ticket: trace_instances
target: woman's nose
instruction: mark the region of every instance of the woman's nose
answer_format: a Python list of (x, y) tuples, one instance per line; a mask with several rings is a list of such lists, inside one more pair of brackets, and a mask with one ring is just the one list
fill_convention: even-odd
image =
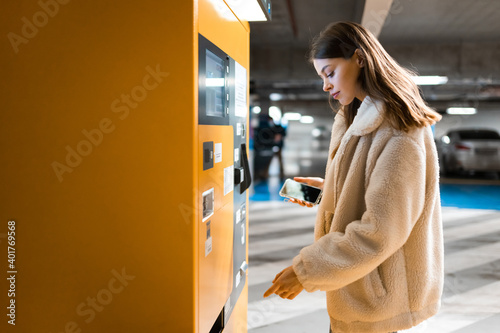
[(325, 81), (323, 85), (323, 90), (326, 92), (332, 89), (332, 84), (326, 81)]

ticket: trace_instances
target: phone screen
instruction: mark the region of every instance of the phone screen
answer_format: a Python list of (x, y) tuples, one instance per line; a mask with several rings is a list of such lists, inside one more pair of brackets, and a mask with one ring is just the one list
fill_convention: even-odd
[(305, 201), (312, 203), (316, 203), (321, 193), (321, 189), (304, 184), (290, 179), (287, 179), (284, 184), (279, 194), (286, 197), (290, 197)]

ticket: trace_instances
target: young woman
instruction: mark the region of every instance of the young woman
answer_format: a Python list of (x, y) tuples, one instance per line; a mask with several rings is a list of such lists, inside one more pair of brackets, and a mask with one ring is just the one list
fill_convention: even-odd
[[(323, 188), (323, 197), (318, 209), (315, 230), (315, 243), (302, 249), (291, 266), (276, 275), (264, 298), (274, 293), (283, 298), (293, 299), (304, 289), (309, 292), (320, 290), (325, 291), (332, 332), (377, 332), (386, 333), (410, 328), (437, 313), (443, 286), (443, 248), (439, 190), (437, 154), (430, 126), (440, 119), (440, 115), (425, 105), (411, 77), (411, 73), (401, 67), (390, 57), (372, 34), (356, 23), (340, 22), (328, 26), (312, 43), (310, 59), (324, 84), (323, 89), (341, 104), (333, 126), (325, 179), (317, 178), (295, 178), (300, 181)], [(294, 200), (303, 206), (307, 203)]]

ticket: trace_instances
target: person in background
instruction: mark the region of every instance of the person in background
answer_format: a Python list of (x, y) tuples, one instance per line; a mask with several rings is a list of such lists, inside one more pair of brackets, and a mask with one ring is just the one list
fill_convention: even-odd
[[(293, 264), (277, 274), (264, 297), (274, 294), (286, 299), (293, 299), (302, 292), (326, 291), (328, 312), (330, 317), (330, 331), (335, 333), (392, 332), (410, 328), (438, 313), (443, 286), (443, 246), (441, 212), (438, 178), (439, 172), (436, 148), (430, 127), (442, 117), (424, 103), (410, 73), (391, 58), (374, 36), (359, 24), (348, 22), (339, 22), (329, 26), (315, 38), (311, 46), (310, 59), (323, 82), (323, 90), (340, 103), (333, 127), (325, 178), (294, 178), (297, 180), (323, 189), (323, 195), (317, 211), (314, 243), (302, 249), (293, 260)], [(311, 206), (302, 201), (293, 200), (303, 206)]]
[(274, 134), (272, 131), (272, 127), (274, 123), (271, 117), (267, 114), (260, 114), (258, 120), (258, 126), (254, 130), (254, 147), (255, 151), (254, 164), (254, 178), (255, 182), (264, 181), (268, 179), (268, 168), (273, 155), (272, 148), (274, 144)]
[[(285, 178), (283, 161), (282, 154), (282, 152), (284, 144), (284, 139), (287, 133), (286, 132), (286, 128), (284, 127), (280, 124), (274, 124), (273, 128), (272, 129), (274, 136), (274, 143), (273, 150), (274, 154), (273, 157), (277, 157), (278, 159), (279, 165), (280, 181), (284, 181)], [(272, 158), (269, 164), (270, 165), (272, 161)], [(268, 168), (269, 170), (269, 165)]]
[(279, 124), (275, 124), (273, 118), (267, 114), (261, 114), (259, 117), (259, 126), (254, 131), (254, 144), (256, 155), (254, 169), (254, 177), (256, 181), (261, 180), (267, 180), (269, 177), (269, 168), (273, 158), (277, 156), (280, 170), (280, 177), (282, 181), (284, 178), (284, 171), (282, 155), (282, 150), (284, 143), (284, 138), (286, 135), (286, 129)]

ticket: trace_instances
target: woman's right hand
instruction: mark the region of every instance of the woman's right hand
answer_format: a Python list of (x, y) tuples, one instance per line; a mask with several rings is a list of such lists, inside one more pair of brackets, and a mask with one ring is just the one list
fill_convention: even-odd
[[(324, 179), (319, 177), (294, 177), (294, 180), (298, 182), (302, 183), (322, 189), (323, 189)], [(314, 205), (310, 203), (297, 199), (290, 198), (288, 202), (296, 203), (302, 206), (311, 207), (315, 206)]]

